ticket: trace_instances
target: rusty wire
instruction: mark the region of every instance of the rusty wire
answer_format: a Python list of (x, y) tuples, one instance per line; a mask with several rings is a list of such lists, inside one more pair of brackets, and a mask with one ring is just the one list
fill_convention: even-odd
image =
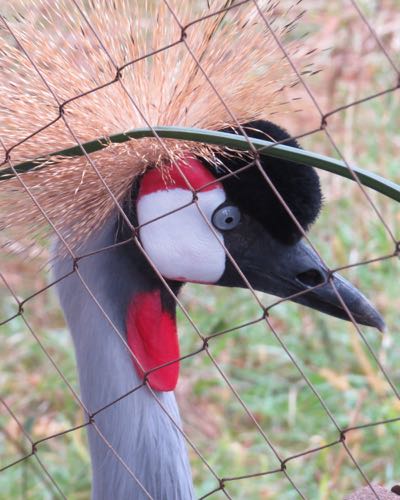
[[(163, 0), (180, 30), (180, 37), (166, 46), (158, 48), (136, 59), (120, 65), (111, 56), (89, 19), (76, 0), (71, 0), (115, 69), (115, 77), (109, 81), (61, 102), (35, 64), (33, 57), (26, 51), (10, 25), (4, 17), (0, 17), (3, 27), (15, 41), (30, 62), (32, 69), (42, 80), (58, 107), (58, 115), (27, 137), (6, 148), (0, 136), (0, 144), (4, 151), (4, 159), (0, 164), (0, 168), (7, 165), (50, 225), (54, 233), (71, 257), (71, 270), (64, 276), (42, 288), (23, 300), (19, 299), (4, 276), (0, 274), (1, 279), (15, 302), (18, 311), (0, 322), (0, 327), (20, 317), (68, 389), (85, 416), (84, 423), (34, 441), (4, 398), (0, 397), (3, 406), (29, 442), (30, 449), (21, 447), (19, 459), (0, 468), (1, 472), (34, 457), (43, 475), (43, 481), (58, 497), (67, 498), (39, 456), (41, 444), (56, 437), (73, 432), (84, 427), (92, 426), (104, 442), (148, 498), (152, 498), (140, 481), (99, 428), (95, 418), (108, 408), (137, 391), (149, 390), (159, 405), (215, 479), (217, 485), (201, 498), (209, 497), (219, 491), (227, 498), (232, 498), (226, 488), (227, 483), (255, 477), (279, 474), (284, 476), (301, 498), (307, 498), (287, 471), (288, 462), (334, 447), (341, 447), (357, 469), (375, 497), (379, 497), (361, 465), (353, 455), (346, 441), (346, 436), (353, 431), (399, 422), (400, 416), (348, 427), (342, 427), (296, 358), (269, 319), (270, 311), (280, 303), (310, 292), (326, 283), (320, 284), (286, 298), (277, 300), (266, 308), (225, 246), (217, 237), (215, 230), (206, 218), (197, 201), (197, 192), (181, 172), (194, 197), (188, 205), (195, 204), (219, 242), (257, 304), (260, 315), (255, 319), (212, 333), (202, 332), (144, 250), (138, 237), (140, 226), (134, 227), (97, 168), (95, 162), (86, 151), (65, 115), (65, 110), (70, 103), (110, 85), (121, 85), (129, 100), (169, 156), (168, 146), (158, 135), (123, 83), (123, 71), (139, 61), (180, 45), (184, 46), (195, 62), (197, 71), (201, 73), (249, 144), (250, 160), (245, 168), (256, 168), (277, 197), (304, 237), (321, 258), (329, 274), (329, 281), (354, 327), (392, 391), (396, 399), (400, 401), (400, 393), (392, 379), (351, 314), (332, 281), (334, 274), (338, 271), (394, 258), (399, 256), (400, 244), (389, 225), (362, 184), (331, 134), (329, 127), (329, 118), (345, 109), (370, 101), (377, 97), (397, 91), (400, 86), (400, 72), (384, 45), (355, 0), (350, 0), (353, 7), (368, 29), (396, 76), (394, 84), (386, 89), (325, 112), (287, 51), (256, 0), (227, 1), (224, 8), (183, 25), (167, 0)], [(187, 29), (194, 29), (205, 19), (223, 14), (250, 2), (254, 4), (283, 57), (287, 59), (302, 86), (320, 117), (320, 126), (295, 137), (300, 138), (322, 131), (331, 145), (347, 166), (363, 195), (394, 244), (393, 253), (334, 268), (329, 268), (260, 164), (260, 153), (254, 148), (240, 124), (224, 101), (222, 95), (202, 66), (201, 58), (197, 58), (191, 49), (187, 37)], [(102, 407), (90, 412), (58, 366), (24, 315), (24, 305), (33, 298), (53, 287), (61, 280), (75, 273), (100, 311), (131, 355), (135, 357), (125, 340), (125, 336), (113, 323), (85, 281), (79, 270), (80, 261), (98, 253), (131, 243), (138, 247), (187, 319), (199, 338), (199, 347), (194, 351), (146, 372), (144, 381)], [(294, 366), (337, 431), (337, 439), (323, 445), (284, 457), (278, 451), (272, 436), (261, 427), (251, 409), (246, 404), (210, 351), (210, 345), (214, 338), (263, 322), (275, 338)], [(24, 181), (23, 176), (17, 172), (11, 159), (11, 153), (16, 148), (22, 148), (24, 143), (58, 121), (62, 121), (111, 198), (120, 214), (132, 232), (132, 236), (125, 241), (84, 254), (76, 254), (43, 209)], [(170, 364), (195, 356), (200, 353), (205, 353), (264, 441), (275, 457), (276, 468), (238, 476), (220, 477), (189, 437), (174, 420), (147, 381), (149, 374)], [(186, 208), (187, 204), (174, 211)], [(233, 174), (226, 174), (225, 178)]]

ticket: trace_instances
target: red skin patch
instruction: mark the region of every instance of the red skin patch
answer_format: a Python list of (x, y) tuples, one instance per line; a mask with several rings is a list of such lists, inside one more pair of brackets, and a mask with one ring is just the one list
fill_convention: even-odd
[[(167, 190), (179, 188), (188, 190), (192, 189), (203, 192), (222, 187), (220, 183), (216, 181), (215, 177), (211, 173), (199, 160), (192, 158), (188, 158), (166, 166), (163, 174), (161, 170), (154, 168), (145, 173), (141, 182), (139, 197), (148, 194), (163, 190)], [(183, 173), (190, 185), (184, 180)]]
[[(170, 362), (171, 364), (155, 370), (149, 374), (147, 380), (153, 389), (159, 391), (171, 391), (175, 389), (179, 374), (179, 361), (175, 361), (180, 357), (175, 316), (173, 312), (163, 309), (160, 290), (137, 294), (129, 305), (126, 318), (127, 340), (129, 346), (138, 361), (133, 360), (136, 369), (140, 377), (144, 378), (144, 373)], [(166, 169), (162, 171), (155, 168), (147, 171), (142, 178), (138, 197), (159, 191), (181, 188), (186, 190), (209, 191), (218, 188), (222, 190), (222, 186), (205, 166), (198, 160), (194, 158), (187, 158), (172, 164), (167, 164)], [(190, 185), (186, 182), (185, 177)]]
[[(134, 365), (140, 377), (144, 378), (144, 373), (165, 363), (179, 359), (180, 355), (175, 317), (169, 311), (163, 310), (160, 291), (156, 290), (151, 292), (137, 294), (129, 305), (126, 318), (127, 338), (128, 345), (142, 367), (141, 369), (134, 359)], [(171, 391), (175, 389), (179, 374), (179, 360), (167, 366), (156, 370), (148, 375), (148, 381), (152, 389), (159, 391)]]

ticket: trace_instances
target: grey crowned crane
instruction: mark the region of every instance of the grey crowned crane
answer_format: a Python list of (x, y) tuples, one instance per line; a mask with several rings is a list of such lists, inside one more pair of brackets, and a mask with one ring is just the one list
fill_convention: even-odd
[[(250, 158), (238, 152), (169, 140), (145, 139), (112, 145), (87, 157), (57, 157), (47, 167), (21, 175), (25, 188), (15, 179), (7, 180), (9, 199), (1, 204), (6, 216), (2, 224), (21, 228), (21, 234), (44, 226), (43, 211), (61, 238), (54, 246), (53, 272), (61, 304), (75, 347), (82, 399), (95, 424), (88, 427), (94, 499), (188, 499), (194, 496), (186, 446), (179, 429), (181, 420), (173, 392), (178, 379), (180, 357), (175, 316), (175, 302), (158, 275), (162, 276), (176, 295), (186, 281), (229, 287), (246, 286), (234, 262), (254, 289), (283, 297), (297, 295), (296, 302), (340, 318), (349, 319), (328, 278), (332, 281), (357, 323), (383, 328), (383, 320), (365, 296), (337, 274), (331, 278), (315, 252), (302, 239), (302, 233), (317, 219), (322, 199), (318, 176), (312, 168), (280, 160), (263, 159), (261, 166), (298, 222), (294, 221), (256, 166), (242, 170)], [(227, 2), (214, 2), (200, 10), (199, 5), (177, 1), (147, 6), (150, 12), (124, 1), (93, 0), (88, 8), (67, 8), (62, 0), (45, 3), (48, 10), (30, 9), (11, 31), (15, 42), (3, 46), (5, 77), (1, 80), (0, 103), (6, 112), (3, 130), (5, 146), (10, 147), (50, 121), (59, 104), (84, 93), (65, 105), (62, 117), (10, 152), (13, 162), (44, 155), (70, 145), (143, 125), (143, 119), (152, 124), (185, 125), (240, 133), (238, 122), (250, 137), (266, 138), (299, 147), (286, 131), (266, 119), (281, 109), (285, 84), (291, 84), (297, 79), (289, 74), (288, 65), (275, 50), (265, 50), (273, 40), (252, 1), (209, 17)], [(135, 59), (136, 63), (125, 68), (121, 79), (94, 92), (85, 92), (114, 78), (114, 60), (121, 64)], [(151, 58), (142, 56), (176, 40), (181, 42)], [(203, 16), (207, 17), (182, 38), (182, 27)], [(198, 62), (221, 93), (223, 102), (199, 71)], [(262, 14), (271, 20), (277, 7), (267, 2)], [(129, 241), (132, 236), (131, 226), (138, 228), (140, 247)], [(293, 27), (286, 17), (279, 30), (280, 36)], [(145, 376), (147, 384), (124, 398), (120, 398), (142, 383)], [(298, 46), (290, 49), (293, 58), (298, 56)], [(173, 22), (172, 10), (182, 23)], [(79, 256), (74, 273), (73, 255)], [(35, 201), (26, 196), (26, 186)]]
[[(225, 247), (254, 289), (285, 297), (310, 289), (294, 301), (342, 319), (349, 319), (328, 279), (328, 273), (316, 253), (301, 240), (302, 233), (282, 206), (257, 169), (248, 169), (225, 179), (227, 172), (234, 173), (246, 164), (245, 158), (221, 158), (217, 168), (195, 157), (188, 157), (166, 167), (167, 173), (152, 167), (136, 179), (125, 203), (126, 213), (134, 226), (139, 228), (139, 237), (145, 252), (176, 295), (186, 281), (232, 287), (246, 287), (242, 278), (224, 251)], [(119, 330), (124, 332), (135, 359), (100, 313), (76, 274), (61, 280), (58, 285), (60, 300), (75, 343), (83, 400), (92, 412), (140, 384), (146, 371), (148, 382), (174, 420), (179, 418), (173, 391), (179, 375), (179, 362), (171, 363), (180, 357), (175, 319), (175, 302), (138, 247), (132, 244), (115, 247), (82, 260), (79, 264), (81, 276)], [(178, 499), (193, 498), (191, 476), (182, 436), (148, 391), (139, 390), (95, 417), (97, 425), (154, 498)], [(321, 205), (321, 194), (318, 176), (312, 168), (278, 160), (267, 160), (261, 165), (303, 228), (307, 229), (317, 216)], [(93, 469), (94, 498), (140, 498), (140, 489), (110, 451), (95, 429), (88, 429)], [(382, 318), (364, 296), (346, 280), (335, 273), (332, 281), (356, 321), (361, 324), (383, 328)], [(89, 254), (129, 239), (131, 231), (116, 214), (89, 239), (82, 251)], [(257, 137), (266, 134), (276, 140), (289, 139), (290, 144), (297, 144), (282, 129), (267, 121), (259, 121), (243, 126), (250, 136)], [(55, 275), (57, 279), (67, 274), (72, 265), (69, 258), (55, 262)], [(193, 194), (186, 181), (197, 191), (197, 204), (192, 203)]]

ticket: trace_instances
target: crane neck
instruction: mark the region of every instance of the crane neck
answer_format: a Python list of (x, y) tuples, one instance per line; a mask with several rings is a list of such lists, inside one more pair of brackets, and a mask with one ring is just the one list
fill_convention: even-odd
[[(93, 475), (93, 498), (97, 500), (113, 498), (136, 499), (149, 498), (188, 499), (193, 498), (192, 480), (185, 443), (180, 432), (181, 423), (178, 409), (173, 392), (157, 392), (157, 400), (145, 385), (125, 397), (120, 398), (140, 385), (142, 380), (132, 361), (132, 357), (123, 340), (127, 340), (127, 314), (138, 297), (162, 292), (157, 279), (134, 248), (123, 245), (78, 260), (79, 277), (76, 272), (61, 280), (57, 286), (60, 303), (73, 338), (78, 367), (82, 400), (91, 415), (116, 400), (115, 403), (96, 414), (94, 419), (97, 428), (121, 459), (120, 462), (92, 424), (88, 428), (88, 433)], [(116, 216), (106, 224), (79, 250), (79, 254), (86, 254), (111, 245), (115, 242), (118, 221)], [(72, 267), (72, 259), (55, 257), (53, 274), (56, 279), (68, 274)], [(161, 301), (161, 306), (168, 310), (169, 305)]]

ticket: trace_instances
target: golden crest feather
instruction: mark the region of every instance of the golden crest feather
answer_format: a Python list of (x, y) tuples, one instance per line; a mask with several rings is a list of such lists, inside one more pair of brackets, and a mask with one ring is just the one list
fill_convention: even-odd
[[(132, 2), (125, 0), (92, 0), (87, 3), (63, 0), (24, 0), (15, 7), (14, 20), (7, 18), (0, 32), (0, 65), (2, 76), (0, 84), (1, 142), (10, 162), (3, 162), (3, 168), (98, 138), (144, 126), (172, 125), (216, 130), (225, 126), (271, 116), (288, 110), (287, 88), (295, 85), (297, 79), (273, 39), (254, 2), (207, 1)], [(76, 247), (115, 210), (115, 203), (105, 187), (105, 182), (119, 203), (123, 201), (135, 177), (151, 165), (162, 166), (168, 153), (179, 157), (189, 149), (196, 154), (208, 154), (205, 146), (172, 140), (140, 139), (112, 145), (87, 157), (61, 158), (40, 170), (22, 174), (23, 180), (38, 204), (72, 247)], [(0, 229), (12, 228), (15, 236), (48, 228), (45, 218), (19, 181), (15, 178), (0, 183)], [(258, 2), (258, 6), (280, 38), (285, 38), (296, 20), (296, 12), (284, 13), (276, 2)], [(292, 41), (285, 44), (286, 51), (301, 65), (305, 65), (300, 42)]]

